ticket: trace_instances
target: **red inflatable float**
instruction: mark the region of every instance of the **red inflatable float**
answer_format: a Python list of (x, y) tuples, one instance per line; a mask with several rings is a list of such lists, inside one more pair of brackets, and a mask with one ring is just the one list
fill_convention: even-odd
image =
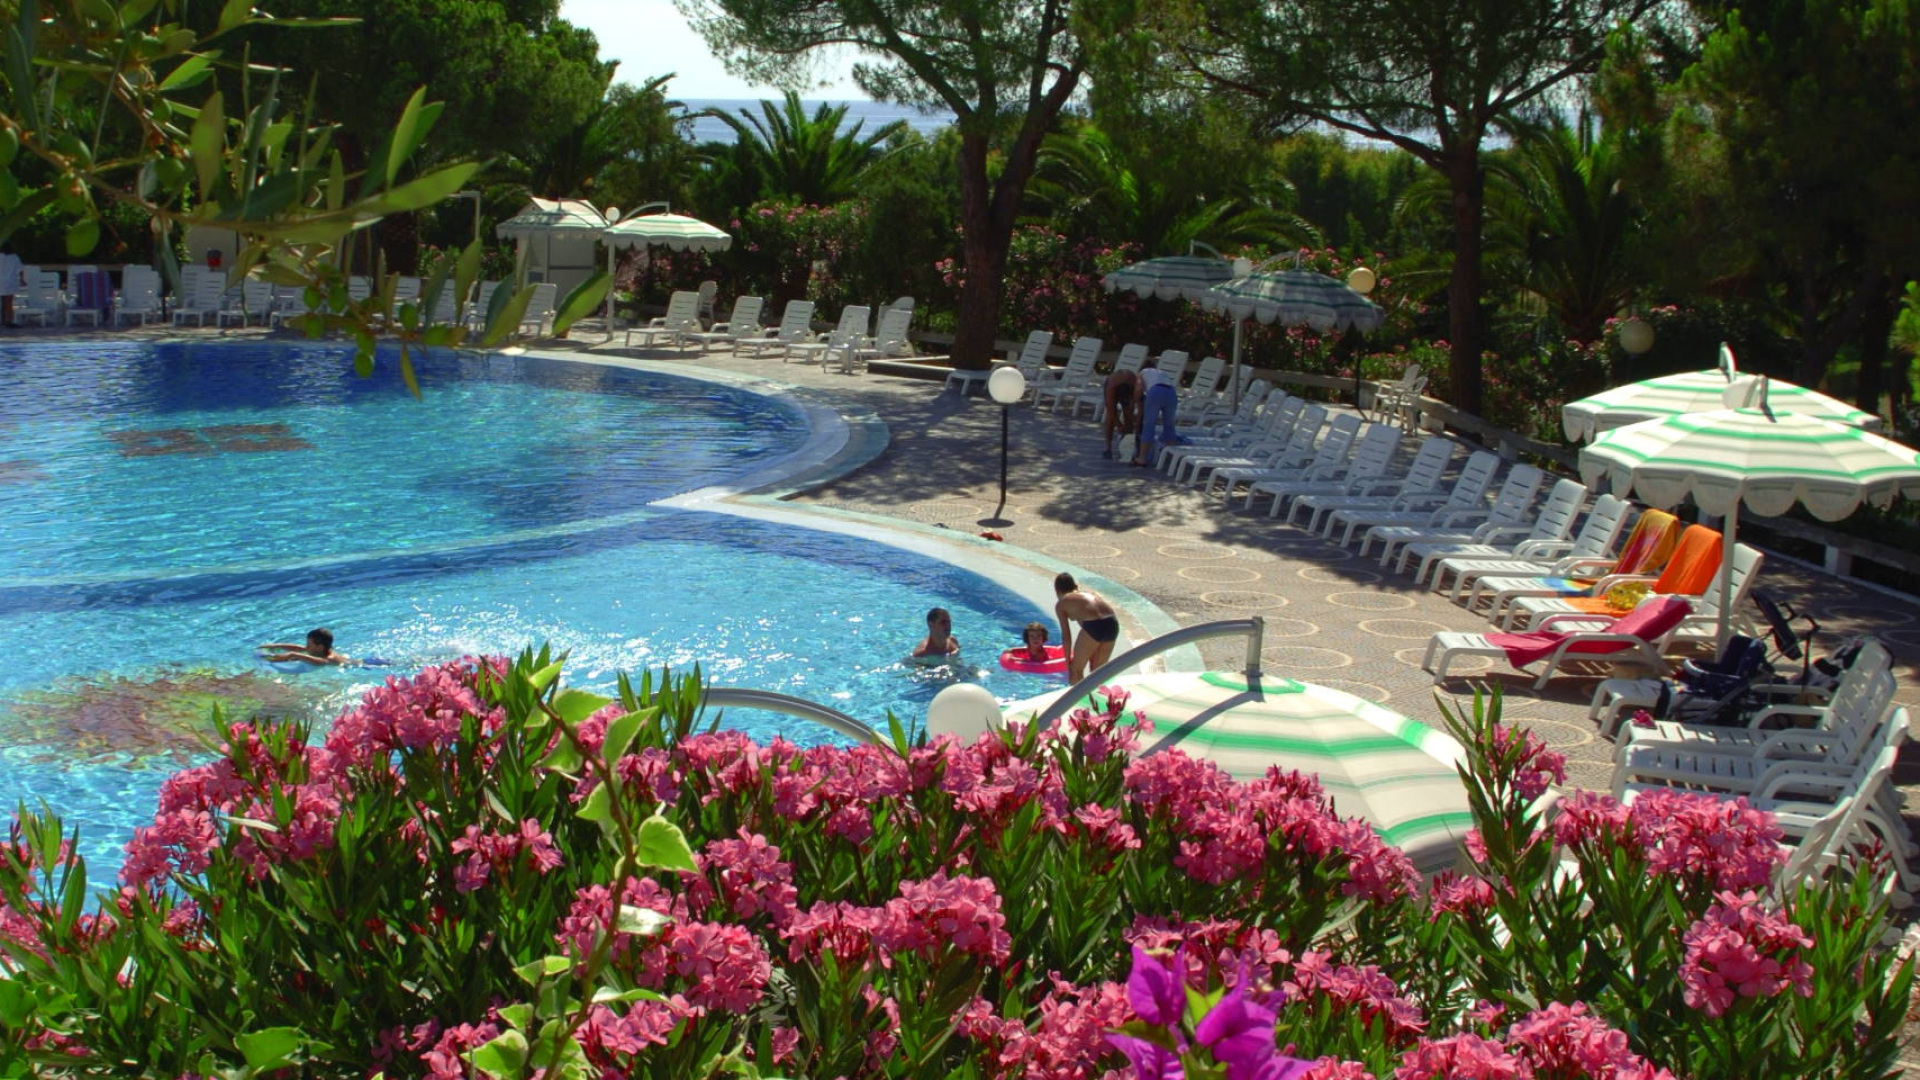
[(1062, 648), (1056, 645), (1046, 645), (1045, 650), (1047, 658), (1044, 662), (1032, 660), (1026, 647), (1020, 646), (1004, 650), (1000, 656), (1000, 663), (1002, 667), (1012, 671), (1041, 674), (1064, 673), (1067, 669), (1067, 661)]

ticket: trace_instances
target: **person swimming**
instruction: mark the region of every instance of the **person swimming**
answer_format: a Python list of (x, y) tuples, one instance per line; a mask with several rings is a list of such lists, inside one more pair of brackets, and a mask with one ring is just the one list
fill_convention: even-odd
[(355, 663), (354, 659), (333, 651), (333, 636), (327, 628), (317, 628), (309, 632), (303, 644), (287, 643), (263, 643), (256, 648), (263, 651), (276, 650), (261, 658), (268, 663), (301, 662), (316, 665), (347, 665)]
[(959, 654), (961, 646), (959, 640), (951, 634), (951, 615), (945, 608), (935, 607), (928, 612), (926, 619), (928, 630), (927, 635), (916, 647), (910, 656), (914, 659), (955, 657)]
[[(1069, 681), (1077, 682), (1090, 670), (1105, 664), (1111, 657), (1120, 629), (1116, 613), (1111, 604), (1097, 593), (1080, 587), (1070, 573), (1062, 572), (1055, 578), (1056, 612), (1062, 634), (1062, 644), (1068, 658)], [(1072, 625), (1077, 621), (1081, 627), (1077, 640)]]
[(1049, 634), (1047, 627), (1042, 623), (1036, 621), (1028, 623), (1023, 632), (1024, 648), (1019, 652), (1022, 658), (1035, 663), (1044, 663), (1051, 659), (1046, 648)]

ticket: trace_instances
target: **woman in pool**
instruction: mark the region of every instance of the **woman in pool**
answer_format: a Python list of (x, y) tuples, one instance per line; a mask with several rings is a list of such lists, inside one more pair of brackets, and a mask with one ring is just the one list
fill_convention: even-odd
[(261, 658), (267, 663), (300, 662), (316, 665), (348, 665), (354, 662), (351, 658), (332, 651), (333, 636), (327, 628), (317, 628), (309, 632), (304, 644), (284, 643), (264, 643), (256, 647), (261, 650), (277, 650)]
[[(1070, 682), (1078, 682), (1089, 670), (1098, 668), (1110, 659), (1119, 634), (1119, 623), (1113, 606), (1098, 593), (1080, 588), (1070, 573), (1063, 572), (1056, 576), (1055, 589), (1057, 598), (1056, 613), (1062, 633), (1062, 645), (1068, 657), (1068, 677)], [(1072, 624), (1077, 621), (1081, 629), (1076, 640)]]

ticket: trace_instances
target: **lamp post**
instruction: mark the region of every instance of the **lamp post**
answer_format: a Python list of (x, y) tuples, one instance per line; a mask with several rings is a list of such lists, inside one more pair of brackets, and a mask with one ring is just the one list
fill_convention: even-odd
[[(1362, 296), (1368, 296), (1377, 285), (1378, 278), (1373, 270), (1362, 265), (1353, 268), (1346, 277), (1347, 286)], [(1352, 362), (1354, 376), (1355, 409), (1361, 410), (1362, 375), (1359, 361), (1353, 358), (1350, 347), (1353, 343), (1353, 333), (1351, 328), (1348, 333), (1343, 335), (1340, 345), (1343, 350), (1348, 350), (1348, 359)]]
[(1000, 500), (993, 517), (981, 523), (998, 526), (1012, 523), (1002, 516), (1006, 502), (1008, 471), (1009, 437), (1009, 407), (1023, 398), (1026, 387), (1026, 378), (1016, 367), (1002, 367), (991, 374), (988, 380), (988, 393), (991, 398), (1002, 406), (1002, 445), (1000, 477)]
[(475, 190), (464, 190), (453, 193), (451, 198), (458, 199), (471, 199), (473, 203), (473, 216), (472, 239), (477, 242), (480, 238), (480, 233), (482, 201), (482, 192)]

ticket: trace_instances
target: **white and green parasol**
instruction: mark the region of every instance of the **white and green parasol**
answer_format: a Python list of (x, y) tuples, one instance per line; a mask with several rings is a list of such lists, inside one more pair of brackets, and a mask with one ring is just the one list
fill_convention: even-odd
[(1202, 300), (1213, 286), (1232, 280), (1236, 276), (1234, 261), (1216, 257), (1196, 256), (1170, 256), (1150, 259), (1129, 265), (1104, 276), (1102, 283), (1107, 292), (1131, 291), (1142, 298)]
[[(635, 214), (608, 226), (601, 232), (601, 239), (608, 250), (608, 273), (611, 278), (615, 268), (615, 251), (622, 248), (661, 246), (674, 251), (723, 252), (731, 247), (732, 237), (727, 232), (695, 218), (663, 212)], [(606, 304), (606, 325), (610, 336), (612, 332), (613, 292), (609, 289)]]
[[(1563, 406), (1563, 427), (1570, 441), (1588, 441), (1605, 431), (1643, 421), (1700, 412), (1752, 406), (1758, 400), (1760, 378), (1737, 373), (1731, 351), (1723, 344), (1719, 369), (1661, 376), (1617, 387)], [(1877, 429), (1882, 424), (1880, 418), (1820, 392), (1786, 382), (1767, 380), (1767, 396), (1775, 410), (1825, 419), (1855, 427)]]
[[(1691, 497), (1704, 513), (1725, 516), (1723, 559), (1731, 566), (1741, 506), (1763, 516), (1778, 516), (1799, 502), (1820, 520), (1833, 521), (1847, 517), (1865, 503), (1884, 508), (1897, 497), (1920, 498), (1920, 452), (1859, 428), (1787, 411), (1787, 404), (1772, 400), (1770, 382), (1761, 381), (1758, 407), (1697, 412), (1636, 423), (1607, 432), (1579, 454), (1582, 478), (1591, 488), (1604, 478), (1618, 497), (1634, 494), (1653, 507), (1670, 508)], [(1731, 574), (1723, 567), (1719, 639), (1726, 640), (1731, 614)]]
[[(1458, 861), (1459, 844), (1473, 827), (1465, 789), (1456, 768), (1466, 752), (1451, 736), (1357, 696), (1328, 687), (1284, 679), (1261, 680), (1251, 688), (1242, 675), (1210, 672), (1131, 675), (1115, 681), (1129, 693), (1128, 712), (1142, 711), (1153, 729), (1138, 748), (1141, 755), (1175, 748), (1213, 762), (1240, 781), (1258, 779), (1272, 766), (1315, 775), (1341, 815), (1366, 818), (1383, 840), (1404, 850), (1421, 871), (1431, 873)], [(1008, 719), (1024, 719), (1053, 701), (1050, 696), (1007, 708)], [(1089, 701), (1089, 708), (1104, 708), (1104, 701)]]

